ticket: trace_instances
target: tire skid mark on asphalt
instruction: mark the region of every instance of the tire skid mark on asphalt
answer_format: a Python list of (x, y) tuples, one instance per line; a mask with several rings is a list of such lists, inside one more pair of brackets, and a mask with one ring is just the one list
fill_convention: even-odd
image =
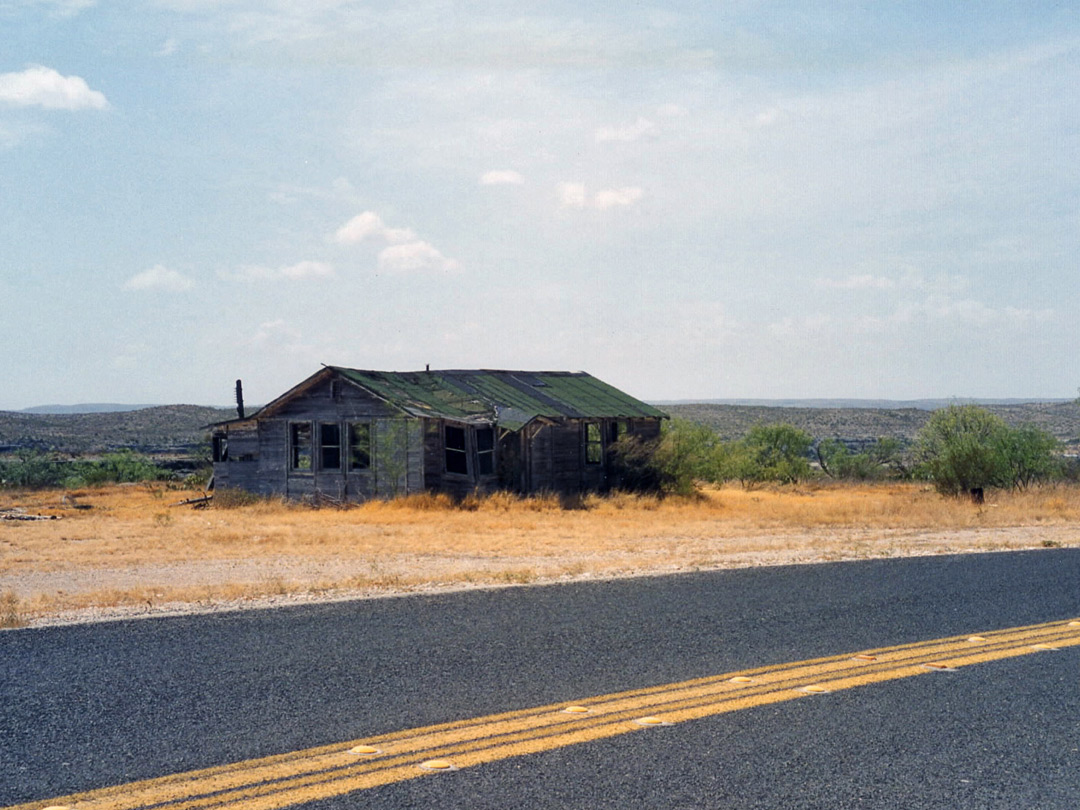
[[(953, 669), (1080, 644), (1080, 626), (1073, 620), (984, 632), (976, 641), (968, 634), (739, 671), (682, 682), (604, 695), (575, 702), (590, 709), (586, 714), (566, 715), (567, 702), (423, 727), (70, 795), (15, 805), (0, 810), (41, 810), (50, 805), (82, 810), (273, 810), (432, 774), (419, 766), (432, 758), (448, 760), (458, 769), (647, 729), (635, 722), (647, 714), (669, 724), (811, 696), (802, 689), (819, 686), (828, 693), (933, 672), (928, 663)], [(351, 747), (371, 744), (382, 751), (374, 756), (351, 753)], [(752, 679), (748, 682), (732, 684), (732, 677)]]

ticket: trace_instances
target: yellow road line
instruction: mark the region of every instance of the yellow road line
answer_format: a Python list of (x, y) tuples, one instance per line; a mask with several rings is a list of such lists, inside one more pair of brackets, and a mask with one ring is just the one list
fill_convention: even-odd
[[(437, 761), (440, 770), (468, 767), (646, 729), (638, 721), (648, 716), (652, 725), (675, 723), (809, 696), (813, 692), (830, 692), (1044, 651), (1080, 645), (1080, 621), (1062, 621), (983, 633), (979, 636), (957, 636), (732, 672), (717, 676), (593, 697), (574, 703), (562, 703), (418, 728), (9, 807), (0, 810), (44, 810), (47, 806), (85, 810), (272, 810), (426, 775), (423, 764)], [(564, 711), (571, 704), (588, 710), (571, 713)], [(362, 746), (377, 753), (359, 753), (352, 750)]]

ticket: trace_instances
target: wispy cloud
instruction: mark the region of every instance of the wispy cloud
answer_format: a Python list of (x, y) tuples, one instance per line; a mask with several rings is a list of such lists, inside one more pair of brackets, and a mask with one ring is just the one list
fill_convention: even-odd
[(192, 289), (195, 285), (194, 281), (178, 271), (171, 269), (159, 264), (152, 267), (133, 276), (122, 286), (126, 289), (139, 291), (146, 290), (161, 290), (169, 292), (184, 292)]
[(623, 188), (603, 190), (596, 193), (593, 199), (594, 206), (600, 210), (616, 207), (625, 207), (633, 205), (643, 198), (644, 191), (638, 187), (623, 187)]
[(655, 123), (640, 116), (634, 123), (619, 127), (607, 127), (599, 128), (595, 134), (595, 142), (602, 143), (615, 141), (620, 142), (628, 142), (635, 141), (642, 137), (655, 131), (657, 127)]
[(521, 185), (525, 183), (524, 178), (519, 172), (511, 170), (494, 170), (484, 173), (480, 178), (479, 183), (486, 186), (495, 185)]
[(378, 262), (380, 269), (397, 272), (424, 271), (453, 272), (460, 269), (460, 263), (447, 257), (424, 240), (401, 244), (388, 246), (379, 253)]
[(634, 205), (644, 197), (644, 191), (639, 187), (624, 187), (601, 190), (589, 196), (585, 185), (581, 183), (563, 183), (558, 186), (559, 199), (563, 207), (580, 209), (591, 208), (598, 210), (603, 210)]
[(827, 289), (855, 290), (862, 289), (893, 289), (897, 286), (897, 282), (890, 278), (868, 274), (852, 275), (842, 278), (819, 278), (814, 281), (816, 286)]
[(41, 66), (31, 66), (20, 72), (0, 74), (0, 102), (22, 107), (37, 107), (60, 110), (104, 109), (109, 106), (105, 94), (91, 89), (83, 78), (76, 76), (64, 76), (53, 69)]
[[(97, 5), (97, 0), (14, 0), (13, 5), (23, 5), (33, 7), (40, 7), (46, 9), (49, 16), (56, 18), (67, 18), (75, 16), (87, 9)], [(1, 11), (4, 4), (0, 4)]]
[(227, 271), (221, 274), (225, 278), (251, 282), (266, 280), (300, 280), (326, 278), (335, 277), (335, 271), (333, 265), (325, 262), (306, 260), (292, 265), (276, 267), (269, 267), (261, 265), (244, 265), (233, 271)]
[(576, 183), (566, 182), (560, 184), (558, 188), (559, 198), (562, 206), (572, 208), (585, 208), (587, 204), (587, 197), (585, 185), (581, 183)]

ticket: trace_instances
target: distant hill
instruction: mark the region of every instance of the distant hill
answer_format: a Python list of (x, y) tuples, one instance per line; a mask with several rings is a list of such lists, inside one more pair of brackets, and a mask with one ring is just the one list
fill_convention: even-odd
[[(189, 456), (200, 452), (206, 437), (205, 425), (234, 418), (235, 409), (185, 405), (171, 405), (119, 411), (53, 414), (0, 411), (0, 453), (29, 448), (73, 454), (91, 454), (126, 448), (156, 456)], [(855, 446), (887, 435), (910, 443), (929, 418), (932, 411), (907, 403), (907, 407), (847, 407), (758, 405), (705, 403), (675, 403), (661, 406), (669, 415), (707, 425), (729, 440), (740, 438), (755, 424), (787, 422), (809, 432), (815, 439), (840, 438)], [(1071, 400), (1047, 402), (990, 404), (982, 405), (1012, 425), (1033, 424), (1075, 447), (1080, 445), (1080, 406)]]
[(108, 403), (85, 403), (72, 405), (45, 405), (30, 407), (17, 412), (19, 413), (42, 414), (80, 414), (135, 411), (156, 406), (146, 404), (136, 405)]
[(1002, 405), (1056, 404), (1075, 402), (1073, 399), (1020, 399), (938, 398), (933, 399), (899, 400), (875, 399), (723, 399), (658, 401), (653, 403), (659, 407), (678, 405), (725, 405), (776, 408), (821, 409), (885, 409), (889, 410), (904, 409), (935, 410), (955, 404), (973, 404), (981, 406)]
[[(709, 426), (727, 440), (741, 438), (754, 424), (788, 423), (808, 432), (816, 439), (837, 438), (857, 444), (888, 436), (910, 443), (931, 416), (931, 410), (911, 406), (902, 408), (871, 408), (790, 407), (689, 403), (665, 405), (662, 409), (674, 418), (684, 419)], [(981, 406), (1001, 417), (1010, 425), (1032, 424), (1050, 433), (1062, 441), (1075, 445), (1080, 443), (1080, 407), (1072, 400), (1051, 402), (987, 404)]]
[(234, 409), (186, 405), (169, 405), (122, 411), (87, 413), (50, 414), (0, 411), (0, 452), (26, 448), (75, 454), (89, 454), (126, 448), (153, 455), (186, 455), (194, 453), (206, 437), (205, 425), (235, 417)]

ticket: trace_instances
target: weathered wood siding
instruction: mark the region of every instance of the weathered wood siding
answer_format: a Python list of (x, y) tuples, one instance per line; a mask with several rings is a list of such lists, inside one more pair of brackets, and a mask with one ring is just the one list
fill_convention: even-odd
[[(268, 416), (224, 428), (228, 439), (228, 460), (214, 463), (215, 486), (240, 488), (264, 495), (282, 495), (289, 498), (327, 497), (339, 501), (365, 499), (424, 491), (423, 451), (420, 419), (404, 419), (397, 411), (362, 391), (339, 380), (325, 379), (285, 403)], [(370, 424), (370, 466), (365, 469), (349, 469), (349, 426), (353, 423)], [(311, 463), (307, 469), (295, 469), (292, 463), (292, 425), (306, 425), (310, 445), (304, 449)], [(321, 426), (338, 425), (337, 467), (327, 467), (322, 463)]]
[[(328, 497), (336, 501), (355, 501), (427, 491), (445, 492), (458, 499), (473, 492), (490, 492), (501, 488), (526, 493), (552, 492), (562, 494), (605, 490), (615, 484), (613, 446), (623, 434), (647, 440), (660, 435), (660, 419), (537, 419), (515, 432), (489, 426), (409, 416), (333, 374), (325, 373), (256, 419), (224, 425), (215, 430), (215, 453), (222, 438), (227, 438), (227, 458), (214, 460), (215, 484), (221, 488), (236, 487), (260, 494), (302, 498)], [(370, 465), (350, 469), (349, 428), (354, 424), (366, 425), (370, 431)], [(460, 449), (448, 470), (446, 439), (448, 426), (458, 439), (464, 434), (464, 455)], [(303, 465), (294, 465), (292, 440), (295, 430), (304, 438)], [(321, 441), (322, 425), (337, 426), (337, 444)], [(589, 425), (593, 424), (601, 440), (592, 442), (592, 460), (590, 456)], [(487, 435), (493, 437), (482, 457), (481, 440)]]
[[(425, 486), (429, 491), (446, 493), (455, 498), (461, 498), (473, 492), (491, 492), (499, 489), (499, 450), (497, 438), (495, 440), (491, 474), (481, 474), (477, 440), (477, 426), (451, 421), (431, 419), (425, 421), (423, 436), (424, 453), (423, 466)], [(451, 472), (447, 470), (445, 437), (447, 425), (464, 431), (466, 473)], [(490, 430), (489, 426), (481, 426)]]

